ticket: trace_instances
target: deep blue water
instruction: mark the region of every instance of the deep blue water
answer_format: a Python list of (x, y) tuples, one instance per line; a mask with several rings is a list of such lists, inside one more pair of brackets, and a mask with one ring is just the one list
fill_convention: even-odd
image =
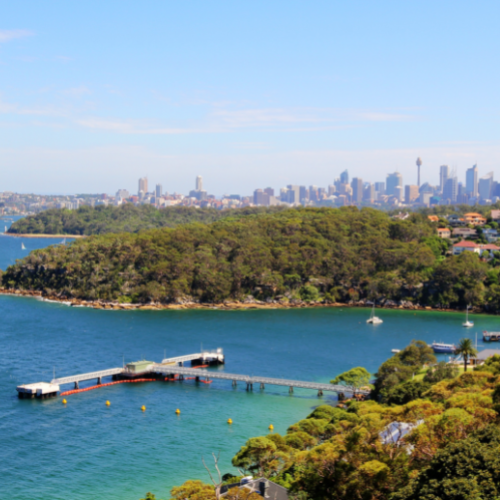
[[(212, 384), (172, 383), (123, 384), (66, 397), (69, 403), (64, 407), (60, 400), (18, 400), (15, 389), (18, 384), (50, 380), (54, 371), (59, 376), (113, 367), (138, 359), (161, 360), (165, 349), (169, 357), (198, 351), (202, 342), (204, 348), (223, 347), (226, 355), (225, 371), (306, 380), (328, 381), (337, 374), (354, 366), (364, 366), (372, 372), (391, 355), (391, 349), (404, 347), (413, 339), (455, 342), (466, 334), (472, 336), (484, 329), (499, 330), (499, 317), (470, 315), (477, 327), (466, 331), (460, 326), (464, 315), (456, 313), (377, 311), (384, 323), (378, 326), (367, 325), (368, 309), (322, 309), (242, 311), (106, 311), (78, 308), (21, 297), (0, 296), (0, 473), (0, 497), (12, 500), (86, 499), (137, 500), (150, 490), (163, 499), (169, 498), (169, 488), (191, 478), (208, 479), (200, 458), (220, 451), (223, 472), (231, 472), (230, 460), (249, 437), (266, 434), (269, 424), (273, 424), (276, 432), (284, 433), (289, 425), (306, 416), (320, 401), (314, 391), (298, 390), (291, 396), (286, 388), (268, 387), (248, 393), (242, 385), (233, 390), (230, 382), (214, 380)], [(0, 236), (0, 268), (23, 256), (18, 239)], [(26, 248), (38, 248), (54, 242), (48, 240), (24, 240)], [(334, 401), (333, 395), (326, 395), (321, 401)], [(229, 417), (235, 421), (231, 427), (226, 422)], [(181, 409), (181, 416), (175, 416), (175, 408)]]

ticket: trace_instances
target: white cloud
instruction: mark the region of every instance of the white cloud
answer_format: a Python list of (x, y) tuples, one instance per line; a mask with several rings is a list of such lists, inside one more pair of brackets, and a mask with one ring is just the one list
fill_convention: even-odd
[(97, 117), (76, 120), (76, 123), (84, 127), (92, 129), (103, 130), (111, 132), (126, 134), (151, 135), (165, 135), (178, 134), (195, 133), (210, 132), (207, 130), (193, 128), (176, 128), (158, 127), (151, 124), (150, 122), (143, 120), (103, 119)]
[(68, 89), (67, 89), (62, 92), (66, 95), (73, 97), (81, 97), (86, 95), (90, 95), (92, 92), (86, 86), (82, 85), (81, 86)]
[(34, 33), (28, 30), (0, 30), (0, 43), (2, 43), (10, 41), (14, 39), (24, 38), (29, 36), (33, 36), (35, 34)]

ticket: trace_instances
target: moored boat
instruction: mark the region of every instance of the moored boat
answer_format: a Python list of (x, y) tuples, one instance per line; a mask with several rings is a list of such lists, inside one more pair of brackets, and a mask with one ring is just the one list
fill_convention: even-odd
[(493, 332), (483, 331), (483, 341), (489, 342), (500, 341), (500, 332)]
[(435, 353), (439, 353), (454, 354), (456, 350), (456, 346), (453, 344), (447, 344), (439, 342), (432, 342), (431, 347)]
[(375, 307), (373, 304), (373, 306), (370, 318), (367, 321), (368, 324), (379, 324), (383, 323), (383, 320), (376, 316), (375, 315)]

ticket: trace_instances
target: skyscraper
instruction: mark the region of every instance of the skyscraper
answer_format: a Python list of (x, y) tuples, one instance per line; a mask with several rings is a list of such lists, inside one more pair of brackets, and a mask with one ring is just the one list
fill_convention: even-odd
[(405, 188), (405, 203), (408, 204), (412, 203), (418, 199), (419, 195), (419, 190), (418, 186), (414, 185), (406, 185)]
[(367, 183), (364, 187), (363, 197), (363, 201), (365, 201), (368, 203), (372, 203), (376, 198), (374, 185), (370, 183)]
[(396, 195), (396, 193), (395, 188), (398, 186), (402, 188), (403, 185), (402, 176), (400, 173), (396, 172), (395, 173), (389, 174), (387, 175), (386, 182), (386, 194), (389, 195)]
[(140, 196), (146, 194), (148, 191), (148, 181), (147, 177), (142, 177), (144, 178), (140, 178), (138, 184), (138, 195)]
[(456, 203), (457, 199), (458, 189), (457, 177), (451, 177), (446, 180), (444, 185), (443, 194), (443, 200), (447, 201), (451, 203)]
[(347, 169), (341, 173), (340, 176), (340, 182), (343, 184), (349, 184), (349, 177)]
[(202, 178), (201, 176), (197, 176), (196, 179), (196, 191), (202, 191), (203, 189), (203, 183)]
[(482, 200), (490, 199), (492, 190), (493, 182), (493, 172), (491, 172), (479, 180), (478, 188), (479, 196)]
[(361, 178), (353, 178), (351, 185), (353, 191), (352, 198), (353, 202), (357, 203), (361, 203), (363, 198), (363, 182)]
[(465, 191), (469, 196), (478, 197), (478, 170), (477, 165), (472, 165), (474, 166), (466, 170), (466, 186)]
[(449, 166), (445, 165), (444, 165), (440, 167), (440, 192), (442, 193), (444, 192), (444, 188), (447, 180), (449, 178), (450, 172)]
[(161, 184), (157, 184), (155, 190), (155, 197), (158, 198), (162, 196), (162, 186)]

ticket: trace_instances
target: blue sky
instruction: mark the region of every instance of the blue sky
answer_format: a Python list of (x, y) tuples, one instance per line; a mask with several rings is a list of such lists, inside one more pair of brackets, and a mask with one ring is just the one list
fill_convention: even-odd
[(161, 183), (166, 192), (186, 192), (193, 188), (195, 175), (202, 175), (206, 189), (213, 194), (235, 193), (248, 194), (258, 187), (280, 188), (288, 184), (329, 185), (344, 169), (368, 181), (384, 180), (387, 173), (400, 170), (405, 184), (416, 183), (415, 157), (422, 156), (422, 180), (437, 183), (440, 164), (455, 166), (461, 181), (466, 168), (477, 162), (481, 176), (492, 170), (500, 178), (500, 67), (498, 63), (500, 3), (493, 1), (350, 2), (320, 1), (156, 1), (18, 2), (0, 1), (0, 191), (57, 193), (114, 192), (120, 187), (136, 191), (138, 177), (148, 176), (150, 184)]

